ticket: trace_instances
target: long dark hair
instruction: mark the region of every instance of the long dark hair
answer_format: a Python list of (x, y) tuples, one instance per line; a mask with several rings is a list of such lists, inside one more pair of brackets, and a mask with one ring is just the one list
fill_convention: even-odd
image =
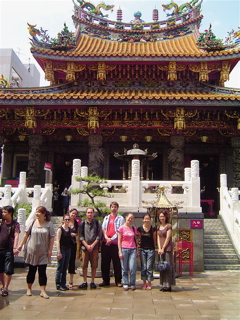
[(160, 211), (158, 215), (159, 220), (160, 222), (160, 217), (159, 219), (161, 213), (162, 214), (165, 216), (166, 220), (166, 224), (169, 223), (169, 211), (165, 210), (161, 210), (163, 211)]
[(36, 208), (36, 211), (38, 211), (42, 213), (43, 214), (45, 214), (45, 219), (46, 221), (50, 221), (51, 219), (51, 215), (49, 211), (43, 206), (40, 206)]

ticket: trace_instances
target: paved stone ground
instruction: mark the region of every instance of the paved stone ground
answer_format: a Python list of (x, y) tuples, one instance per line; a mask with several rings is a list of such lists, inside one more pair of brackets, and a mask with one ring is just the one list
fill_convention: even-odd
[[(72, 319), (111, 320), (115, 319), (120, 320), (150, 320), (154, 319), (189, 320), (208, 319), (215, 320), (219, 319), (224, 320), (231, 320), (240, 319), (240, 272), (234, 271), (208, 271), (204, 273), (197, 273), (190, 277), (187, 273), (177, 279), (177, 285), (173, 288), (173, 292), (159, 292), (159, 280), (155, 279), (153, 283), (153, 288), (150, 292), (141, 290), (141, 282), (139, 272), (137, 275), (137, 290), (134, 291), (130, 290), (126, 292), (121, 288), (117, 288), (113, 284), (107, 288), (98, 288), (95, 290), (79, 290), (77, 286), (72, 290), (61, 292), (55, 290), (55, 285), (54, 281), (55, 273), (55, 268), (48, 268), (48, 284), (47, 289), (50, 299), (44, 299), (39, 296), (39, 289), (37, 280), (33, 287), (33, 295), (30, 297), (26, 296), (26, 285), (25, 281), (27, 268), (22, 269), (16, 269), (12, 280), (8, 297), (0, 297), (0, 320), (41, 319), (68, 320)], [(77, 274), (74, 279), (76, 284), (82, 283), (82, 278)], [(96, 283), (100, 283), (101, 279), (97, 278)]]

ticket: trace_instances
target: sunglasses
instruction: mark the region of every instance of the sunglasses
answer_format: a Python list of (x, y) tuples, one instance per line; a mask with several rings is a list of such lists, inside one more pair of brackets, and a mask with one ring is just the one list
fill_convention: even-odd
[(68, 217), (67, 219), (63, 219), (66, 221), (70, 221), (70, 219)]

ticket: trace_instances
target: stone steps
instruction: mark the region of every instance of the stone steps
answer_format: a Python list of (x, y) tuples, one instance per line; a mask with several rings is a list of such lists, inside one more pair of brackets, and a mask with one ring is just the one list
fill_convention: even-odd
[[(57, 266), (57, 253), (56, 236), (55, 239), (53, 247), (53, 250), (51, 258), (51, 262), (50, 266), (55, 267)], [(53, 216), (55, 217), (51, 217), (51, 220), (54, 226), (55, 231), (57, 234), (57, 230), (59, 226), (60, 226), (62, 221), (62, 217), (58, 216)]]
[(224, 225), (221, 219), (204, 219), (204, 270), (240, 270), (240, 261), (232, 244), (231, 240), (228, 235)]

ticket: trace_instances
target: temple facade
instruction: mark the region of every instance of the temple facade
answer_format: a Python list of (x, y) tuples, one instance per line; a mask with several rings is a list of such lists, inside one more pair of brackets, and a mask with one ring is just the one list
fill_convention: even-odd
[(83, 165), (88, 166), (89, 172), (97, 174), (107, 179), (123, 179), (123, 162), (113, 154), (124, 154), (124, 150), (132, 149), (134, 144), (138, 144), (139, 148), (157, 156), (150, 162), (142, 176), (150, 180), (183, 180), (184, 167), (190, 166), (190, 162), (195, 159), (200, 161), (200, 170), (202, 199), (213, 199), (216, 205), (218, 198), (219, 174), (227, 173), (230, 185), (237, 188), (240, 184), (240, 89), (226, 88), (224, 85), (240, 58), (239, 31), (233, 32), (227, 43), (216, 38), (211, 27), (203, 33), (199, 32), (201, 21), (201, 1), (194, 0), (180, 6), (173, 2), (162, 7), (166, 14), (166, 20), (158, 21), (158, 9), (153, 9), (153, 21), (146, 23), (141, 19), (141, 12), (136, 12), (132, 21), (128, 23), (122, 22), (122, 11), (118, 8), (116, 21), (108, 20), (103, 14), (105, 10), (112, 10), (114, 6), (101, 4), (95, 6), (88, 2), (78, 0), (74, 5), (74, 13), (72, 17), (76, 30), (71, 33), (66, 25), (55, 39), (51, 39), (44, 30), (28, 25), (32, 41), (31, 53), (45, 72), (45, 77), (50, 83), (50, 87), (34, 88), (12, 88), (2, 85), (0, 91), (0, 142), (3, 147), (2, 168), (2, 181), (18, 177), (20, 171), (26, 171), (28, 185), (43, 184), (45, 179), (44, 164), (49, 162), (52, 166), (53, 180), (57, 182), (61, 190), (71, 184), (72, 159), (81, 159)]

